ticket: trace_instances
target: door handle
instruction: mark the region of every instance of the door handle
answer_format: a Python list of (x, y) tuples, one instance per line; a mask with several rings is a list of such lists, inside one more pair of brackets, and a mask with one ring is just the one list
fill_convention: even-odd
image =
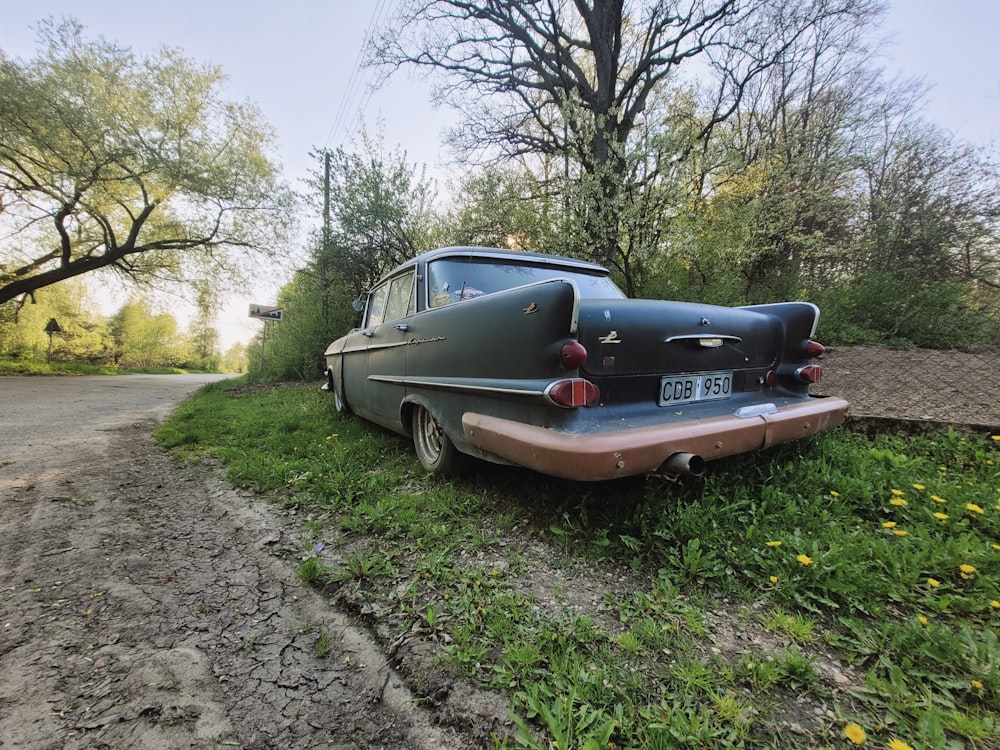
[(398, 324), (395, 324), (393, 327), (397, 330), (404, 332), (408, 332), (409, 328), (408, 324), (402, 323)]

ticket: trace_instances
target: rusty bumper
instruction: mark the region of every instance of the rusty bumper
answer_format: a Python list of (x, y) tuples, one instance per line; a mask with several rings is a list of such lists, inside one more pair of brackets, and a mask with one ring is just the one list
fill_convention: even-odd
[(729, 415), (642, 427), (617, 429), (583, 434), (571, 434), (491, 416), (468, 412), (462, 418), (465, 435), (471, 445), (516, 464), (550, 475), (581, 481), (597, 481), (640, 474), (655, 471), (674, 453), (691, 453), (710, 460), (767, 447), (791, 440), (809, 436), (843, 423), (849, 404), (841, 398), (818, 398), (778, 408), (774, 413), (749, 417)]

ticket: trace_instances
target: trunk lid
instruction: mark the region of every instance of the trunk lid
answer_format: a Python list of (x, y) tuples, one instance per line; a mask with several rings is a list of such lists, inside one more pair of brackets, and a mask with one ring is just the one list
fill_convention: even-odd
[(582, 369), (589, 376), (599, 378), (622, 376), (661, 375), (721, 371), (741, 371), (766, 369), (775, 365), (782, 350), (784, 331), (780, 320), (773, 316), (751, 310), (681, 302), (653, 300), (582, 300), (579, 315), (579, 339), (589, 354)]

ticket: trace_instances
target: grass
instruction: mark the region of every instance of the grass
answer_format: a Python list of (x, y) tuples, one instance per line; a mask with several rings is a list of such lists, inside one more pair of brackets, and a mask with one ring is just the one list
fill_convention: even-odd
[(107, 375), (130, 374), (188, 374), (200, 371), (171, 368), (141, 368), (123, 369), (107, 366), (76, 363), (46, 362), (26, 360), (17, 360), (6, 358), (0, 358), (0, 376), (53, 375)]
[[(313, 387), (244, 393), (231, 381), (210, 385), (181, 407), (157, 435), (187, 458), (215, 455), (227, 465), (231, 482), (267, 493), (304, 511), (302, 578), (361, 608), (368, 605), (400, 632), (411, 630), (442, 644), (448, 660), (479, 685), (508, 695), (516, 731), (496, 745), (536, 748), (853, 747), (863, 731), (865, 747), (918, 748), (996, 747), (1000, 739), (1000, 438), (946, 430), (923, 436), (886, 435), (869, 438), (843, 429), (764, 452), (713, 463), (703, 482), (672, 485), (650, 478), (583, 486), (504, 467), (487, 467), (463, 479), (445, 480), (423, 474), (407, 440), (334, 412), (327, 396)], [(606, 592), (597, 603), (574, 592), (580, 582), (596, 579)]]

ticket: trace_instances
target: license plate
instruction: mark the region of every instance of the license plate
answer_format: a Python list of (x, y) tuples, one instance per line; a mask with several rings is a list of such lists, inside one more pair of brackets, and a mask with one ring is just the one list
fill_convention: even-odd
[(725, 371), (679, 376), (665, 376), (661, 378), (660, 389), (658, 404), (662, 406), (671, 406), (696, 402), (729, 399), (732, 394), (733, 371)]

